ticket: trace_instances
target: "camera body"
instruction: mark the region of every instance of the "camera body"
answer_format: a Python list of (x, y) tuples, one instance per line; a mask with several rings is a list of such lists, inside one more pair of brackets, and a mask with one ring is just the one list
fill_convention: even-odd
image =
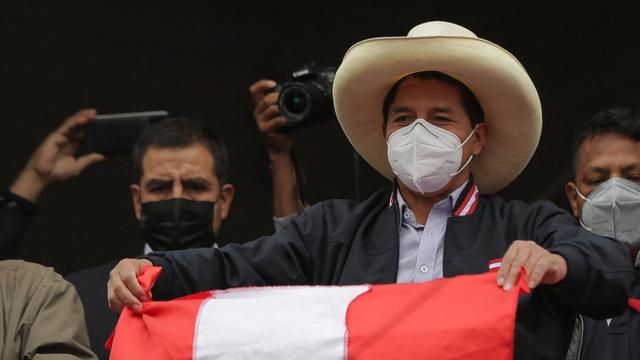
[(336, 67), (318, 67), (314, 63), (310, 63), (292, 73), (292, 80), (284, 83), (275, 90), (279, 92), (278, 106), (280, 113), (288, 120), (288, 124), (281, 129), (284, 131), (289, 131), (301, 127), (306, 126), (336, 117), (333, 105), (332, 88), (336, 70)]

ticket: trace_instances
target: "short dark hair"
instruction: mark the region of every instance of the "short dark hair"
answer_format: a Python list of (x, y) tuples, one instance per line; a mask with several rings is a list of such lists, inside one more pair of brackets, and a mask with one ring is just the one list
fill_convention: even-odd
[(460, 81), (444, 73), (436, 71), (425, 71), (410, 74), (397, 81), (389, 91), (386, 96), (383, 103), (383, 129), (386, 129), (388, 113), (392, 102), (394, 101), (399, 87), (402, 83), (408, 79), (429, 80), (438, 80), (458, 88), (460, 92), (463, 107), (471, 122), (471, 126), (474, 127), (478, 124), (484, 122), (484, 112), (478, 100), (471, 90), (464, 84)]
[(201, 144), (207, 147), (214, 159), (214, 172), (218, 179), (221, 185), (226, 184), (228, 180), (228, 171), (229, 165), (227, 149), (222, 140), (214, 129), (206, 123), (200, 121), (182, 117), (174, 117), (165, 119), (150, 125), (146, 128), (137, 140), (132, 153), (134, 180), (138, 184), (143, 174), (143, 169), (142, 164), (144, 155), (150, 147), (167, 148), (182, 148), (197, 144)]
[(640, 141), (640, 113), (636, 110), (632, 110), (628, 108), (619, 107), (605, 110), (598, 113), (586, 121), (581, 123), (575, 136), (572, 149), (572, 164), (573, 176), (575, 179), (578, 153), (582, 144), (586, 141), (594, 138), (599, 135), (608, 134), (618, 134), (629, 138), (637, 142)]

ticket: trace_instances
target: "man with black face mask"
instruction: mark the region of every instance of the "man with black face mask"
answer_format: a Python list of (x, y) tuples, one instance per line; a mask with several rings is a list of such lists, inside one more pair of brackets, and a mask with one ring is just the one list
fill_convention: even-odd
[(640, 336), (640, 292), (640, 259), (638, 255), (640, 247), (640, 114), (625, 108), (615, 108), (600, 112), (580, 127), (574, 145), (574, 179), (566, 184), (565, 192), (573, 210), (573, 214), (586, 229), (603, 236), (614, 238), (628, 246), (635, 267), (633, 283), (630, 295), (629, 305), (623, 314), (606, 320), (595, 320), (583, 315), (578, 318), (571, 347), (567, 359), (615, 359), (619, 360), (640, 358), (640, 349), (635, 342)]
[[(176, 250), (199, 247), (211, 247), (215, 245), (215, 234), (219, 231), (222, 221), (227, 217), (234, 195), (234, 186), (228, 183), (228, 157), (226, 148), (214, 130), (204, 123), (184, 118), (170, 118), (151, 125), (141, 134), (133, 150), (132, 157), (135, 183), (130, 186), (135, 214), (145, 239), (145, 254), (154, 251)], [(76, 288), (84, 305), (92, 349), (101, 358), (109, 357), (103, 346), (115, 326), (118, 316), (109, 310), (104, 301), (107, 295), (105, 284), (109, 277), (109, 272), (118, 261), (114, 261), (74, 273), (67, 278)]]
[[(228, 158), (226, 148), (213, 130), (205, 124), (187, 119), (168, 119), (149, 127), (138, 140), (133, 153), (135, 184), (131, 185), (134, 208), (145, 239), (144, 252), (214, 246), (215, 234), (228, 213), (234, 194), (234, 187), (228, 183)], [(97, 112), (93, 108), (79, 111), (68, 118), (40, 144), (14, 182), (8, 189), (0, 194), (0, 259), (12, 258), (37, 209), (38, 200), (47, 187), (79, 176), (89, 166), (104, 159), (104, 155), (93, 153), (77, 157), (75, 153), (81, 141), (82, 127), (96, 118)], [(104, 284), (116, 262), (108, 263), (67, 275), (67, 280), (75, 285), (83, 303), (93, 351), (102, 359), (108, 356), (103, 345), (117, 321), (117, 315), (110, 311), (104, 302), (106, 291)]]
[[(203, 124), (186, 119), (167, 119), (160, 124), (152, 126), (142, 135), (134, 150), (136, 184), (132, 185), (132, 193), (137, 216), (146, 239), (145, 252), (212, 246), (221, 222), (227, 215), (234, 191), (232, 185), (226, 184), (228, 161), (226, 149), (214, 131)], [(105, 159), (103, 155), (96, 153), (87, 154), (79, 157), (75, 155), (83, 136), (82, 127), (95, 120), (97, 113), (95, 109), (84, 109), (69, 117), (39, 145), (12, 185), (0, 195), (0, 259), (15, 257), (16, 250), (37, 208), (37, 201), (46, 188), (53, 184), (63, 182), (78, 176), (89, 166)], [(180, 176), (168, 173), (188, 171), (190, 177), (183, 183), (175, 181), (173, 185), (175, 189), (159, 188), (158, 183), (166, 187), (168, 178), (155, 178), (146, 189), (140, 186), (148, 181), (143, 176), (143, 162), (148, 156), (155, 166), (163, 166), (167, 168), (163, 176)], [(188, 148), (192, 151), (185, 151), (173, 157), (166, 157), (166, 151), (173, 152), (178, 148)], [(209, 178), (191, 175), (195, 172), (211, 174)], [(172, 198), (184, 199), (161, 202)], [(154, 167), (153, 172), (162, 171)], [(197, 160), (197, 164), (188, 164)]]
[(145, 252), (154, 251), (177, 250), (198, 247), (212, 247), (215, 242), (215, 235), (219, 230), (222, 220), (226, 218), (234, 195), (234, 187), (227, 183), (227, 174), (228, 160), (226, 149), (213, 130), (203, 124), (182, 118), (165, 120), (148, 128), (139, 138), (133, 150), (134, 173), (137, 183), (130, 185), (135, 212), (147, 244)]
[(167, 200), (153, 201), (141, 204), (140, 228), (143, 232), (149, 248), (158, 251), (178, 250), (188, 248), (213, 246), (215, 242), (215, 234), (211, 227), (214, 216), (213, 212), (214, 202), (189, 200), (181, 198), (174, 198)]

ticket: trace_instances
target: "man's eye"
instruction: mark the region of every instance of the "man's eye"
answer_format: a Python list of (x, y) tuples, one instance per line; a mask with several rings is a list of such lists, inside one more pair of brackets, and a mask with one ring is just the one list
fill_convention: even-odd
[(413, 121), (412, 117), (407, 115), (403, 115), (396, 117), (394, 120), (394, 122), (404, 123)]
[(592, 185), (597, 185), (605, 181), (607, 179), (601, 178), (593, 178), (595, 179), (591, 179), (587, 180), (587, 184)]
[(149, 188), (149, 192), (154, 193), (159, 193), (164, 191), (168, 188), (165, 186), (154, 186)]
[(441, 122), (449, 122), (452, 120), (448, 117), (444, 116), (434, 116), (433, 119), (434, 121)]
[(185, 186), (188, 190), (200, 192), (209, 190), (209, 188), (207, 185), (203, 184), (191, 184), (187, 186)]

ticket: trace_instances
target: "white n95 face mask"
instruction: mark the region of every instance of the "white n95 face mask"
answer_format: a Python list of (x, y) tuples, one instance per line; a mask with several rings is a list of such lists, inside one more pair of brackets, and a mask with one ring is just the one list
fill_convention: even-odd
[(615, 238), (619, 241), (627, 244), (633, 249), (640, 247), (640, 185), (622, 178), (614, 177), (597, 186), (586, 198), (576, 189), (577, 193), (585, 202), (582, 208), (581, 223), (584, 228), (599, 235)]
[(428, 193), (440, 190), (450, 181), (452, 177), (458, 174), (469, 164), (473, 157), (473, 154), (461, 168), (460, 166), (463, 153), (462, 148), (475, 132), (477, 125), (466, 139), (461, 143), (458, 137), (451, 132), (433, 125), (420, 118), (411, 124), (396, 131), (390, 136), (387, 143), (388, 158), (392, 169), (402, 183), (417, 192)]

